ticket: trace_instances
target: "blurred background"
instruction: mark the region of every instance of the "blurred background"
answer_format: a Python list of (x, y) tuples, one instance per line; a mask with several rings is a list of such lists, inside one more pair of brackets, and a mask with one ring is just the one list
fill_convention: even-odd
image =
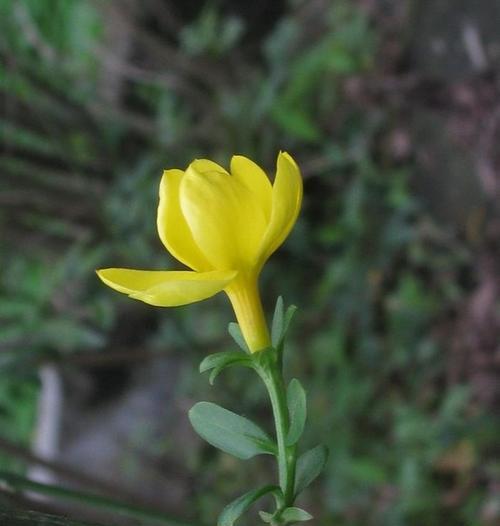
[[(286, 375), (299, 377), (309, 392), (309, 421), (303, 448), (325, 442), (332, 451), (327, 470), (298, 503), (315, 515), (314, 524), (329, 526), (491, 526), (500, 524), (500, 214), (498, 203), (500, 188), (500, 3), (489, 0), (253, 0), (107, 0), (1, 0), (0, 5), (1, 150), (0, 173), (0, 472), (146, 504), (180, 517), (213, 523), (225, 503), (273, 476), (274, 465), (265, 456), (244, 464), (202, 442), (191, 429), (186, 412), (197, 400), (209, 400), (272, 425), (263, 389), (249, 371), (229, 370), (211, 388), (197, 366), (207, 353), (234, 348), (224, 328), (234, 317), (224, 296), (179, 309), (156, 309), (113, 292), (98, 281), (93, 271), (98, 267), (180, 268), (160, 244), (155, 228), (158, 185), (163, 168), (184, 167), (197, 156), (216, 160), (227, 167), (233, 153), (248, 155), (273, 175), (278, 149), (289, 150), (304, 171), (304, 208), (292, 236), (267, 265), (260, 280), (269, 316), (279, 293), (300, 308), (289, 338)], [(19, 492), (0, 482), (0, 507), (43, 510), (115, 524), (130, 523), (87, 507)]]

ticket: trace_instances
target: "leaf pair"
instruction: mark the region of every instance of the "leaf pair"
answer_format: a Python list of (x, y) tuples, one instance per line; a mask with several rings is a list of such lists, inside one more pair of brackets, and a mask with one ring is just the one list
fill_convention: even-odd
[[(217, 526), (233, 526), (236, 521), (258, 500), (262, 497), (269, 494), (273, 494), (278, 504), (282, 502), (282, 497), (281, 489), (277, 486), (268, 485), (257, 489), (250, 491), (239, 497), (225, 507), (218, 519)], [(288, 507), (283, 509), (278, 505), (278, 509), (275, 513), (271, 513), (260, 511), (259, 514), (263, 521), (270, 524), (280, 524), (284, 525), (293, 522), (301, 522), (310, 520), (314, 517), (303, 509), (296, 507)]]
[[(250, 491), (239, 497), (225, 507), (218, 519), (217, 526), (233, 526), (238, 519), (258, 500), (262, 497), (269, 494), (273, 494), (278, 504), (282, 499), (281, 489), (278, 486), (269, 485)], [(297, 507), (289, 507), (282, 509), (278, 505), (278, 511), (271, 513), (260, 511), (259, 514), (262, 520), (267, 523), (280, 524), (284, 525), (291, 522), (300, 522), (307, 521), (313, 518), (307, 511)]]
[[(235, 351), (229, 351), (216, 353), (208, 356), (201, 362), (199, 369), (201, 373), (211, 370), (208, 382), (212, 385), (221, 371), (230, 366), (237, 365), (252, 367), (252, 355), (245, 341), (238, 323), (231, 322), (228, 326), (228, 332), (236, 343), (245, 354)], [(276, 305), (272, 323), (272, 346), (280, 352), (283, 346), (285, 337), (294, 314), (297, 309), (293, 304), (285, 312), (283, 298), (279, 295)]]
[(226, 506), (220, 515), (218, 521), (217, 526), (233, 526), (236, 521), (260, 498), (268, 494), (273, 493), (278, 500), (282, 497), (280, 488), (278, 486), (268, 485), (257, 489), (249, 491)]

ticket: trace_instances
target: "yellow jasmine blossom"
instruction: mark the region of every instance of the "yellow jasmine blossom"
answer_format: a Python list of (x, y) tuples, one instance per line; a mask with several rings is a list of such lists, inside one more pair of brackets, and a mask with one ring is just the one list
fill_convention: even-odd
[(172, 169), (165, 171), (160, 184), (157, 226), (160, 239), (170, 253), (193, 271), (156, 271), (113, 268), (98, 270), (98, 275), (104, 283), (116, 290), (155, 306), (178, 306), (206, 299), (223, 290), (229, 297), (248, 347), (253, 353), (270, 346), (270, 339), (258, 290), (258, 277), (265, 262), (287, 237), (297, 218), (302, 200), (302, 180), (298, 166), (288, 153), (279, 152), (275, 179), (273, 185), (258, 164), (243, 156), (232, 156), (229, 172), (213, 161), (202, 159), (193, 161), (186, 170)]

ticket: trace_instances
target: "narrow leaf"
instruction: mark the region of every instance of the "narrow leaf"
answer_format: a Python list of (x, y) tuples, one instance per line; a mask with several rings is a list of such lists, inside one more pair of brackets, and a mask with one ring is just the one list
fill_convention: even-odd
[(212, 369), (209, 378), (209, 382), (212, 386), (214, 382), (221, 371), (228, 367), (239, 364), (243, 366), (251, 367), (252, 361), (249, 356), (238, 351), (229, 351), (225, 352), (215, 353), (206, 357), (201, 363), (199, 368), (201, 373)]
[(286, 524), (288, 522), (299, 522), (310, 521), (313, 517), (311, 514), (301, 508), (291, 507), (293, 508), (285, 508), (282, 512), (280, 516), (281, 520)]
[(297, 443), (303, 432), (306, 420), (307, 413), (306, 400), (306, 393), (298, 379), (292, 379), (287, 390), (287, 401), (290, 420), (290, 424), (286, 440), (286, 445), (291, 446)]
[(210, 385), (214, 385), (215, 380), (222, 371), (223, 370), (227, 367), (236, 364), (236, 362), (232, 362), (232, 363), (224, 365), (225, 366), (216, 367), (211, 370), (209, 377), (209, 381)]
[(215, 367), (217, 368), (212, 369), (209, 376), (209, 383), (212, 387), (213, 386), (217, 377), (223, 369), (224, 368), (219, 367)]
[(295, 485), (295, 495), (299, 494), (317, 478), (325, 466), (328, 456), (328, 451), (325, 445), (319, 445), (314, 448), (306, 452), (300, 456), (297, 462)]
[(295, 314), (298, 309), (298, 307), (294, 305), (290, 305), (287, 309), (285, 315), (283, 329), (283, 337), (287, 334), (290, 325), (293, 318)]
[(249, 354), (251, 353), (246, 343), (240, 328), (239, 324), (234, 322), (230, 322), (228, 326), (228, 331), (232, 338), (243, 351)]
[(292, 522), (301, 522), (310, 520), (314, 517), (306, 511), (300, 508), (296, 507), (291, 507), (284, 509), (280, 516), (281, 520), (285, 523)]
[(225, 452), (242, 459), (248, 459), (259, 454), (274, 454), (276, 446), (265, 432), (258, 426), (250, 420), (210, 402), (198, 402), (189, 412), (189, 418), (193, 427), (197, 433), (209, 443)]
[[(10, 491), (20, 492), (27, 491), (31, 493), (48, 497), (55, 502), (59, 501), (67, 507), (70, 502), (82, 504), (87, 508), (101, 509), (131, 519), (134, 524), (138, 521), (150, 524), (162, 524), (166, 526), (195, 526), (194, 522), (188, 522), (166, 515), (162, 512), (143, 506), (117, 500), (93, 493), (70, 489), (59, 486), (40, 483), (12, 473), (0, 471), (0, 486)], [(63, 519), (59, 518), (59, 522), (52, 522), (44, 517), (33, 516), (33, 520), (25, 522), (15, 522), (14, 516), (4, 515), (0, 509), (0, 525), (25, 526), (31, 525), (60, 526), (66, 525)], [(76, 523), (70, 521), (67, 526), (84, 526), (80, 522)]]
[(284, 304), (282, 296), (279, 296), (276, 303), (274, 314), (272, 322), (271, 336), (272, 342), (273, 347), (277, 348), (282, 340), (283, 333), (284, 315)]
[(297, 310), (297, 307), (293, 305), (289, 306), (284, 312), (283, 301), (280, 295), (276, 304), (275, 313), (273, 318), (272, 331), (272, 342), (274, 348), (279, 349), (283, 346), (284, 341), (294, 315)]
[(274, 518), (275, 515), (267, 512), (261, 511), (259, 511), (259, 515), (263, 522), (267, 523), (271, 523)]
[(250, 362), (249, 356), (245, 355), (238, 351), (228, 351), (224, 352), (220, 352), (209, 355), (203, 359), (200, 364), (199, 369), (200, 373), (207, 371), (214, 368), (223, 367), (232, 364), (236, 362)]
[(253, 490), (241, 496), (225, 507), (218, 519), (217, 526), (233, 526), (236, 521), (248, 510), (253, 503), (263, 496), (279, 489), (275, 486), (269, 485)]

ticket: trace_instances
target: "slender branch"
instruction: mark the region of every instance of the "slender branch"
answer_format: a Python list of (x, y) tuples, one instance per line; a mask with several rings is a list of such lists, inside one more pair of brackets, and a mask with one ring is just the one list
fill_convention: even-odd
[(69, 501), (84, 503), (86, 505), (96, 508), (104, 509), (124, 516), (151, 521), (169, 526), (200, 526), (193, 523), (183, 521), (167, 516), (163, 513), (144, 507), (126, 503), (91, 493), (82, 492), (68, 489), (53, 485), (39, 483), (17, 475), (0, 471), (0, 485), (5, 486), (13, 491), (23, 491), (28, 490), (39, 494)]
[(9, 510), (0, 509), (0, 524), (4, 524), (10, 526), (35, 526), (39, 525), (50, 526), (105, 526), (94, 523), (82, 522), (79, 520), (74, 520), (52, 514), (48, 514), (45, 512), (8, 509)]
[(36, 465), (44, 467), (50, 470), (61, 477), (76, 484), (85, 485), (98, 489), (99, 491), (108, 492), (115, 495), (119, 492), (121, 497), (128, 500), (133, 497), (129, 492), (123, 491), (123, 492), (112, 484), (74, 469), (58, 461), (44, 459), (37, 455), (0, 435), (0, 452), (6, 453), (10, 456), (21, 460), (32, 465)]
[(32, 465), (42, 466), (54, 473), (64, 480), (80, 486), (85, 486), (110, 496), (111, 500), (118, 499), (132, 503), (135, 507), (152, 509), (156, 508), (155, 512), (162, 514), (166, 513), (153, 503), (139, 497), (128, 490), (106, 481), (83, 472), (76, 470), (69, 466), (53, 460), (50, 461), (42, 458), (0, 436), (0, 452), (4, 452), (15, 458), (22, 460)]

